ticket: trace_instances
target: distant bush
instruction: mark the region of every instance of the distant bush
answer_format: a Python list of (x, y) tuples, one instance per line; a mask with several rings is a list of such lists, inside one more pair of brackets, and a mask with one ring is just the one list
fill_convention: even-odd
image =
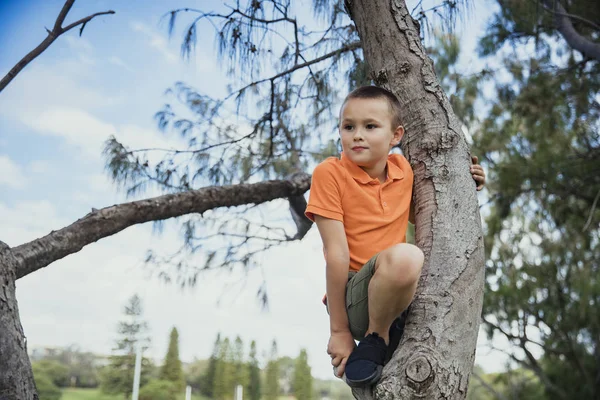
[(38, 394), (40, 400), (58, 400), (61, 398), (62, 394), (61, 390), (54, 384), (50, 376), (44, 373), (39, 373), (34, 375), (34, 377)]
[(139, 400), (176, 400), (178, 392), (176, 384), (170, 381), (162, 380), (152, 380), (141, 388), (139, 395)]
[(59, 362), (52, 360), (41, 360), (32, 363), (32, 369), (35, 377), (37, 378), (38, 375), (44, 375), (48, 377), (55, 386), (59, 387), (65, 387), (69, 386), (69, 371), (68, 367), (64, 366)]

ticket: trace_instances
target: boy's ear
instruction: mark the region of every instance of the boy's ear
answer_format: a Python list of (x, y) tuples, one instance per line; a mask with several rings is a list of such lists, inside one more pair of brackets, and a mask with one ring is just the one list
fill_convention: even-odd
[(399, 144), (404, 134), (404, 127), (401, 125), (400, 125), (395, 129), (394, 134), (392, 141), (393, 146), (395, 146)]

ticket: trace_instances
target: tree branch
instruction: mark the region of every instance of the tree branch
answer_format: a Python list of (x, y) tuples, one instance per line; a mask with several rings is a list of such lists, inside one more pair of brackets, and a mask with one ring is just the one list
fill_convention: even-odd
[(572, 22), (563, 6), (561, 5), (559, 1), (543, 0), (544, 8), (550, 9), (554, 13), (556, 29), (562, 35), (569, 45), (572, 48), (591, 58), (600, 61), (600, 44), (594, 42), (579, 34), (575, 29)]
[(595, 198), (594, 199), (588, 218), (583, 228), (583, 231), (586, 231), (590, 225), (591, 224), (598, 200), (600, 199), (600, 192), (599, 190)]
[(577, 20), (586, 24), (594, 29), (600, 31), (600, 25), (597, 24), (592, 21), (577, 15), (565, 12), (561, 12), (556, 10), (554, 10), (543, 4), (543, 8), (547, 11), (556, 15), (561, 16), (567, 17), (574, 20)]
[(16, 275), (18, 279), (46, 266), (55, 261), (80, 250), (85, 246), (121, 231), (132, 225), (171, 218), (193, 213), (202, 213), (215, 208), (236, 206), (253, 203), (257, 204), (277, 199), (301, 195), (310, 188), (310, 176), (306, 174), (297, 174), (290, 180), (269, 181), (260, 183), (225, 186), (213, 186), (191, 191), (167, 195), (116, 205), (93, 211), (69, 226), (28, 243), (16, 247), (11, 250), (19, 262)]
[(52, 31), (46, 30), (48, 31), (48, 35), (41, 43), (18, 62), (0, 81), (0, 92), (32, 61), (48, 48), (59, 36), (76, 26), (82, 25), (80, 36), (86, 23), (95, 17), (101, 15), (112, 14), (116, 13), (111, 10), (97, 13), (81, 19), (71, 24), (65, 28), (62, 28), (62, 25), (75, 0), (67, 0), (56, 20)]

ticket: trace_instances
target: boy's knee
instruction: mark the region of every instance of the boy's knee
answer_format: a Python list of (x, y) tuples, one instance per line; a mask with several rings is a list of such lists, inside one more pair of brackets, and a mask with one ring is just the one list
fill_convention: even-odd
[(378, 271), (388, 279), (392, 280), (400, 287), (412, 286), (419, 279), (424, 261), (424, 254), (419, 248), (413, 245), (402, 243), (394, 246), (382, 252), (378, 257)]

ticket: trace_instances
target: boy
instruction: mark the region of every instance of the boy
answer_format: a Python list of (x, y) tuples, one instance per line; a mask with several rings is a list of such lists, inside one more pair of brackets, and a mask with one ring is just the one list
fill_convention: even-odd
[[(327, 350), (338, 377), (346, 376), (346, 381), (350, 386), (357, 387), (373, 385), (379, 380), (384, 363), (390, 358), (402, 334), (404, 320), (398, 318), (408, 307), (414, 297), (425, 256), (418, 247), (404, 242), (409, 219), (413, 221), (411, 204), (413, 180), (413, 173), (409, 163), (402, 155), (388, 153), (398, 144), (405, 132), (400, 119), (400, 105), (395, 95), (384, 89), (367, 85), (351, 92), (344, 101), (340, 113), (339, 132), (343, 151), (340, 159), (332, 157), (319, 164), (314, 171), (306, 216), (316, 223), (323, 242), (326, 264), (326, 303), (330, 318), (330, 338)], [(480, 191), (485, 181), (483, 170), (480, 165), (472, 165), (471, 171)], [(354, 339), (361, 341), (356, 348)]]

